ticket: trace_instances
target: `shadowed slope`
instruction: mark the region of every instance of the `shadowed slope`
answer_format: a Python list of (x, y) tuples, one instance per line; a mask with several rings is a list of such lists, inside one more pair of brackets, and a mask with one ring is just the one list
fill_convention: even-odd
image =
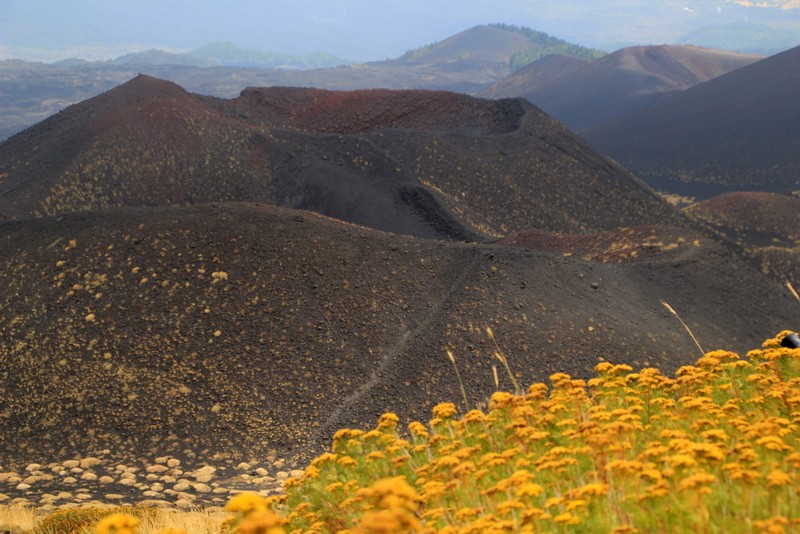
[(752, 270), (712, 242), (689, 243), (635, 262), (607, 264), (501, 246), (454, 244), (390, 235), (280, 208), (241, 204), (73, 215), (0, 224), (0, 287), (9, 288), (0, 294), (0, 382), (5, 403), (0, 414), (0, 465), (11, 467), (109, 448), (121, 460), (165, 453), (231, 466), (243, 458), (306, 457), (319, 449), (339, 426), (371, 424), (382, 410), (398, 411), (403, 417), (425, 417), (433, 403), (458, 397), (458, 387), (443, 348), (455, 352), (472, 403), (492, 392), (493, 345), (483, 331), (490, 325), (521, 383), (542, 379), (557, 370), (585, 377), (600, 358), (661, 368), (667, 373), (694, 359), (692, 342), (657, 300), (668, 299), (706, 346), (743, 350), (797, 317), (800, 307), (777, 285)]
[(797, 99), (800, 89), (800, 48), (794, 48), (666, 98), (652, 106), (586, 132), (586, 137), (598, 148), (621, 162), (654, 187), (667, 191), (704, 199), (720, 193), (741, 190), (783, 191), (800, 189), (797, 170), (800, 165), (800, 106)]
[(480, 93), (479, 96), (486, 98), (513, 98), (528, 95), (541, 88), (546, 87), (565, 75), (575, 72), (588, 64), (589, 60), (558, 54), (554, 54), (535, 61), (517, 71), (510, 76), (494, 84)]
[(589, 63), (546, 84), (536, 84), (528, 89), (521, 85), (513, 84), (518, 89), (513, 93), (503, 92), (501, 96), (523, 96), (574, 130), (584, 130), (646, 106), (670, 92), (681, 91), (757, 61), (761, 57), (687, 46), (669, 46), (663, 45), (626, 48)]
[(232, 101), (190, 95), (171, 83), (141, 76), (119, 88), (71, 108), (4, 143), (0, 165), (0, 213), (11, 219), (120, 206), (193, 204), (222, 200), (257, 201), (316, 211), (349, 222), (402, 234), (468, 240), (484, 235), (498, 236), (528, 228), (583, 232), (669, 221), (681, 225), (681, 217), (625, 170), (592, 150), (585, 142), (523, 100), (486, 101), (444, 92), (374, 90), (343, 93), (306, 89), (249, 89)]

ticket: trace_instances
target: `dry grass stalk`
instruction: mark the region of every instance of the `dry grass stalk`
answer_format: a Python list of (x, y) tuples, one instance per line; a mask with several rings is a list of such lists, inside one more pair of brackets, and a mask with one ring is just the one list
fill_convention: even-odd
[(491, 340), (494, 342), (496, 350), (494, 353), (495, 358), (502, 363), (509, 377), (517, 395), (522, 395), (522, 390), (519, 384), (511, 370), (506, 357), (501, 351), (492, 331), (491, 327), (486, 327), (486, 331)]
[(706, 353), (689, 327), (681, 318), (675, 310), (664, 300), (660, 300), (661, 304), (666, 307), (668, 311), (676, 317), (683, 326), (690, 336), (700, 351), (704, 357)]
[(465, 409), (467, 412), (470, 408), (464, 385), (457, 366), (455, 358), (453, 354), (450, 350), (447, 350), (448, 359), (449, 358), (453, 365), (463, 398)]
[(212, 508), (181, 511), (167, 508), (159, 511), (159, 513), (151, 517), (144, 517), (137, 531), (140, 534), (155, 534), (163, 529), (175, 529), (194, 534), (219, 534), (222, 524), (229, 515), (221, 508)]
[(10, 532), (16, 532), (18, 528), (20, 532), (26, 532), (32, 530), (41, 518), (41, 514), (37, 512), (35, 508), (27, 506), (0, 506), (0, 532), (4, 532), (7, 530)]
[(787, 281), (786, 284), (787, 287), (797, 300), (800, 301), (800, 295), (798, 295), (798, 293), (794, 288), (791, 283), (792, 282)]
[(492, 365), (493, 377), (496, 391), (499, 391), (499, 379), (496, 365)]

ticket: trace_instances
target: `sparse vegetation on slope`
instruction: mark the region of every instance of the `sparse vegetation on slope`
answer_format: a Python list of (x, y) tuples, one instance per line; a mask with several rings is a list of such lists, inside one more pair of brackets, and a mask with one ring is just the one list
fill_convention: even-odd
[(492, 24), (491, 26), (523, 35), (530, 40), (530, 48), (513, 53), (510, 60), (511, 71), (516, 71), (537, 60), (549, 55), (558, 54), (588, 60), (598, 59), (607, 54), (603, 51), (573, 44), (545, 33), (527, 27), (504, 24)]
[(690, 215), (704, 222), (717, 231), (723, 236), (737, 244), (762, 272), (782, 284), (788, 282), (800, 288), (800, 198), (769, 193), (742, 192), (725, 194), (687, 207), (684, 211)]

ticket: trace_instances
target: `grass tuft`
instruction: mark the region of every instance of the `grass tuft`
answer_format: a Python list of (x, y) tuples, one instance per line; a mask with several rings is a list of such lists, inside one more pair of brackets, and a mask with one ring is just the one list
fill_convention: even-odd
[(800, 300), (800, 296), (789, 281), (787, 281), (786, 284), (787, 287), (793, 295), (799, 302)]
[(666, 307), (669, 312), (676, 317), (681, 324), (688, 333), (700, 351), (702, 355), (705, 355), (705, 351), (689, 327), (681, 318), (677, 312), (664, 300), (660, 300), (661, 304)]
[(495, 346), (495, 350), (493, 355), (503, 366), (507, 373), (516, 393), (521, 396), (522, 390), (516, 378), (510, 368), (507, 357), (502, 353), (492, 330), (491, 327), (486, 327), (487, 334), (494, 344)]
[(447, 350), (446, 353), (454, 368), (456, 376), (458, 381), (464, 404), (465, 409), (469, 410), (469, 403), (463, 381), (460, 374), (456, 361), (454, 354), (449, 350)]

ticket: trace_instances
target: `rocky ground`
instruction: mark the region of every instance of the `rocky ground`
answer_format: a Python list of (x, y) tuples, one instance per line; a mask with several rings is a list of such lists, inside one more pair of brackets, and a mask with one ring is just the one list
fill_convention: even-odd
[(201, 506), (222, 506), (232, 494), (246, 490), (268, 495), (281, 491), (286, 480), (302, 473), (296, 466), (280, 458), (250, 463), (241, 461), (238, 465), (212, 464), (183, 460), (170, 456), (161, 456), (125, 464), (116, 462), (111, 451), (105, 450), (91, 456), (43, 464), (31, 463), (23, 469), (0, 472), (0, 505), (32, 506), (45, 511), (77, 506), (137, 504), (147, 506), (189, 508)]

